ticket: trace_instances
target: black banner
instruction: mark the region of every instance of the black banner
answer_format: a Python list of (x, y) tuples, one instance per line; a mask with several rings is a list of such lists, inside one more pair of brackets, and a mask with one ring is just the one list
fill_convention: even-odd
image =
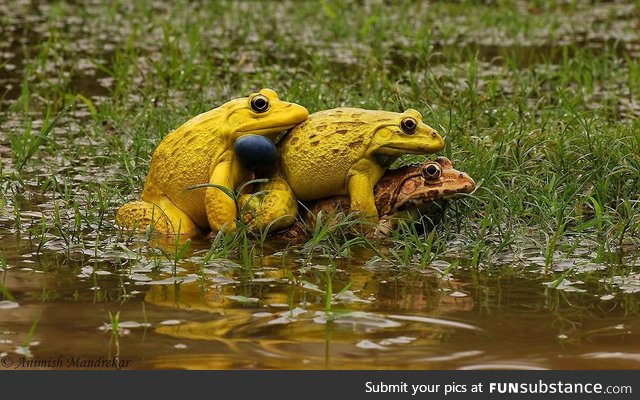
[(0, 375), (0, 383), (3, 394), (16, 394), (31, 398), (59, 393), (65, 397), (102, 398), (119, 398), (122, 393), (134, 394), (139, 391), (142, 396), (155, 398), (218, 397), (245, 399), (252, 398), (297, 399), (468, 399), (637, 399), (640, 393), (640, 372), (635, 371), (273, 371), (29, 371), (4, 371)]

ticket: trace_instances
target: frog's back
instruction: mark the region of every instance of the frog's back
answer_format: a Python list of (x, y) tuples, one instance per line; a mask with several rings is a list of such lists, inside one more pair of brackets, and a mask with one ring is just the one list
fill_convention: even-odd
[(356, 162), (364, 157), (368, 145), (375, 130), (375, 126), (385, 119), (381, 118), (381, 112), (354, 108), (339, 108), (312, 113), (307, 120), (291, 130), (280, 146), (284, 173), (292, 189), (300, 200), (313, 200), (329, 196), (347, 194), (346, 179), (349, 171)]
[(203, 189), (187, 190), (187, 188), (209, 182), (211, 162), (216, 159), (227, 149), (229, 141), (225, 133), (220, 127), (219, 109), (214, 109), (196, 116), (167, 135), (160, 143), (153, 154), (150, 167), (143, 194), (144, 199), (144, 192), (159, 192), (168, 196), (174, 204), (184, 211), (199, 225), (206, 226), (206, 215), (203, 204), (205, 191)]

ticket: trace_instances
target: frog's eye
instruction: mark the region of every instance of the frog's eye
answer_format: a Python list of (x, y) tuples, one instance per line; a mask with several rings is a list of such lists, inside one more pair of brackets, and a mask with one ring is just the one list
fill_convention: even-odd
[(257, 95), (251, 100), (250, 104), (253, 111), (257, 113), (262, 113), (268, 110), (269, 106), (269, 101), (265, 96), (261, 95)]
[(402, 120), (400, 125), (402, 130), (407, 134), (414, 134), (416, 131), (417, 127), (417, 123), (415, 119), (410, 117), (407, 117)]
[(442, 170), (440, 166), (434, 163), (435, 164), (430, 164), (424, 168), (422, 169), (422, 173), (426, 180), (435, 180), (440, 178), (442, 174)]

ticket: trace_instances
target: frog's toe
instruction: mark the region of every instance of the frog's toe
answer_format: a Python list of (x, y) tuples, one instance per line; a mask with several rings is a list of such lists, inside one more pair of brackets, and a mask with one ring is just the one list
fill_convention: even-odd
[(205, 196), (205, 204), (209, 226), (213, 232), (217, 232), (221, 231), (226, 232), (232, 232), (236, 230), (236, 225), (235, 221), (236, 217), (236, 205), (233, 199), (217, 188), (207, 188), (207, 192)]
[(116, 216), (116, 224), (125, 228), (144, 233), (149, 225), (153, 225), (154, 229), (159, 232), (165, 234), (173, 233), (173, 230), (167, 218), (160, 209), (152, 204), (140, 200), (127, 203), (118, 209)]
[(388, 218), (381, 218), (377, 224), (372, 227), (365, 233), (365, 237), (369, 239), (380, 239), (384, 238), (389, 237), (390, 234), (394, 225), (393, 221)]
[(240, 197), (239, 204), (242, 211), (242, 221), (254, 231), (262, 231), (266, 229), (273, 232), (286, 228), (294, 223), (297, 212), (297, 203), (285, 197), (284, 200), (278, 190), (273, 190), (261, 195), (244, 195)]
[(212, 232), (233, 232), (237, 230), (237, 226), (235, 221), (228, 221), (220, 219), (220, 220), (214, 218), (210, 220), (210, 225)]

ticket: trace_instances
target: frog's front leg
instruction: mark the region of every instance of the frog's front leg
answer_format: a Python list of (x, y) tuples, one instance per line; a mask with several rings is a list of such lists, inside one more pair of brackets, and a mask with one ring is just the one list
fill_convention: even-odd
[(378, 222), (378, 215), (373, 194), (373, 187), (368, 176), (360, 174), (357, 174), (350, 177), (348, 186), (350, 199), (350, 208), (352, 212), (362, 212), (367, 220), (374, 222)]
[(382, 217), (373, 229), (370, 230), (367, 234), (368, 237), (372, 239), (381, 238), (385, 238), (389, 236), (395, 224), (391, 217)]
[(242, 212), (242, 220), (254, 230), (263, 230), (268, 228), (271, 231), (277, 231), (288, 227), (294, 223), (298, 212), (298, 206), (296, 197), (286, 180), (277, 174), (269, 177), (269, 181), (259, 187), (257, 192), (253, 194), (246, 194), (241, 196), (238, 203)]
[[(215, 232), (222, 231), (231, 232), (236, 229), (236, 225), (237, 209), (235, 200), (222, 190), (216, 187), (207, 187), (205, 195), (205, 208), (210, 228)], [(222, 156), (214, 167), (210, 177), (209, 183), (213, 185), (218, 185), (233, 191), (242, 174), (242, 168), (239, 163), (235, 160), (231, 152), (227, 152)]]
[(367, 220), (377, 224), (378, 218), (378, 214), (373, 193), (373, 187), (381, 175), (381, 170), (370, 163), (362, 162), (357, 165), (349, 172), (348, 179), (348, 190), (350, 198), (350, 208), (352, 212), (362, 212)]

